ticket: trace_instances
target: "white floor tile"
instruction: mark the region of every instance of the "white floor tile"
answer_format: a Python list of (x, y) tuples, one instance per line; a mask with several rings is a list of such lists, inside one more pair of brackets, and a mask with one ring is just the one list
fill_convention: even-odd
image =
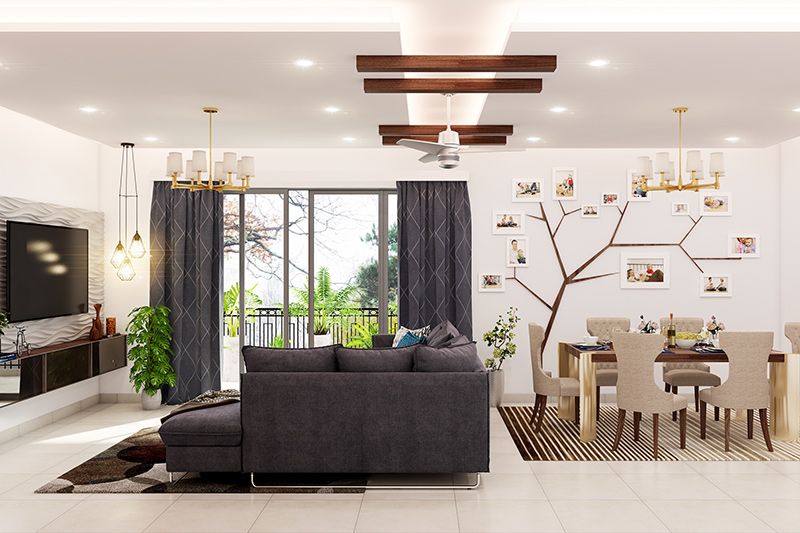
[(686, 500), (691, 499), (714, 500), (730, 500), (729, 496), (705, 478), (699, 474), (690, 475), (680, 474), (674, 475), (666, 474), (658, 475), (622, 474), (621, 478), (636, 494), (640, 498), (644, 500)]
[(528, 461), (527, 463), (535, 474), (550, 475), (581, 474), (579, 475), (598, 474), (602, 474), (613, 475), (612, 465), (602, 461)]
[(0, 532), (12, 532), (16, 533), (35, 532), (39, 530), (68, 510), (79, 502), (74, 500), (55, 501), (51, 500), (42, 500), (38, 501), (0, 501)]
[(780, 473), (791, 475), (800, 475), (800, 461), (770, 461), (765, 463), (765, 465)]
[(129, 499), (123, 499), (117, 498), (113, 500), (87, 500), (81, 501), (40, 530), (43, 533), (65, 532), (86, 533), (138, 533), (143, 531), (160, 515), (171, 505), (171, 501), (149, 501)]
[(354, 533), (458, 533), (459, 525), (455, 501), (391, 501), (363, 500)]
[(352, 501), (342, 500), (334, 501), (310, 500), (306, 501), (296, 500), (271, 500), (266, 506), (250, 530), (252, 532), (313, 533), (349, 533), (354, 530), (361, 505), (361, 501)]
[(363, 500), (454, 500), (455, 496), (456, 490), (450, 489), (414, 490), (371, 489), (367, 489), (363, 496)]
[(618, 475), (536, 475), (548, 499), (552, 500), (616, 500), (639, 499), (636, 495)]
[(37, 453), (33, 454), (17, 452), (16, 450), (5, 454), (0, 454), (0, 474), (38, 474), (43, 472), (54, 465), (70, 458), (73, 455), (69, 453)]
[(514, 533), (559, 532), (565, 531), (548, 501), (499, 501), (458, 501), (457, 506), (458, 516), (461, 533)]
[(681, 501), (645, 501), (650, 508), (669, 529), (672, 533), (690, 533), (697, 532), (720, 533), (749, 533), (772, 532), (771, 528), (740, 504), (733, 501), (707, 501), (694, 499)]
[(667, 533), (668, 529), (648, 507), (641, 501), (578, 501), (562, 500), (551, 503), (566, 533), (603, 533), (607, 532), (620, 533), (647, 533), (652, 532)]
[(742, 500), (738, 502), (766, 524), (779, 533), (800, 533), (800, 505), (795, 501), (786, 500), (782, 501)]
[(800, 484), (783, 475), (761, 475), (755, 474), (751, 475), (743, 474), (706, 474), (706, 478), (734, 499), (739, 500), (800, 500)]
[(673, 475), (680, 474), (687, 474), (692, 475), (698, 473), (684, 462), (680, 461), (609, 461), (608, 465), (616, 474), (641, 474), (652, 475), (669, 474)]
[(267, 503), (266, 501), (229, 501), (184, 500), (180, 499), (173, 503), (145, 530), (149, 533), (233, 533), (248, 532)]
[(511, 437), (502, 436), (494, 437), (493, 435), (490, 439), (490, 453), (494, 454), (503, 453), (511, 454), (512, 453), (519, 454), (519, 452)]
[(510, 474), (489, 474), (482, 476), (482, 483), (477, 489), (456, 491), (455, 496), (457, 501), (468, 500), (546, 500), (545, 494), (536, 478), (532, 475), (525, 476)]
[(691, 461), (684, 463), (698, 473), (705, 474), (757, 474), (764, 475), (775, 474), (776, 470), (771, 467), (772, 462), (749, 461)]
[(490, 472), (493, 474), (523, 474), (530, 475), (531, 471), (527, 461), (524, 461), (519, 454), (520, 453), (492, 453), (490, 457)]

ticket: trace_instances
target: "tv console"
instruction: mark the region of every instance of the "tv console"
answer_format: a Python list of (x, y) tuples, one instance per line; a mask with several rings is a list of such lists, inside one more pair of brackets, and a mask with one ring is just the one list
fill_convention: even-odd
[(0, 395), (0, 405), (29, 398), (109, 372), (127, 365), (126, 335), (121, 334), (92, 341), (87, 338), (33, 349), (30, 354), (0, 364), (0, 372), (5, 380), (16, 375), (20, 378), (17, 391), (10, 390), (7, 383)]

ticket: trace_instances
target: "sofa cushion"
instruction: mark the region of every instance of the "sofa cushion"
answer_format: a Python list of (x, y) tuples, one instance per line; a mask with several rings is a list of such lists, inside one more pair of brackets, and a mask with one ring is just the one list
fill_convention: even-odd
[(217, 406), (183, 412), (175, 415), (162, 424), (159, 430), (163, 442), (169, 446), (237, 446), (241, 445), (242, 430), (240, 413), (241, 401)]
[(400, 340), (404, 337), (406, 333), (410, 332), (418, 337), (427, 337), (431, 330), (430, 325), (425, 326), (417, 329), (410, 329), (404, 326), (400, 326), (397, 331), (394, 337), (392, 345), (394, 347), (396, 347)]
[(419, 345), (414, 356), (414, 371), (419, 372), (473, 372), (486, 370), (478, 355), (476, 343), (472, 341), (450, 347), (436, 348)]
[(426, 341), (427, 346), (435, 347), (440, 347), (450, 340), (460, 335), (460, 334), (454, 325), (448, 321), (447, 319), (433, 328), (428, 335)]
[(333, 372), (337, 371), (335, 350), (342, 345), (332, 345), (316, 348), (273, 348), (246, 346), (242, 349), (247, 372)]
[(426, 338), (423, 336), (417, 336), (409, 331), (397, 344), (397, 347), (402, 347), (425, 343)]
[(339, 369), (343, 372), (411, 372), (413, 368), (413, 358), (418, 346), (412, 345), (405, 347), (395, 348), (361, 349), (338, 347), (336, 353)]

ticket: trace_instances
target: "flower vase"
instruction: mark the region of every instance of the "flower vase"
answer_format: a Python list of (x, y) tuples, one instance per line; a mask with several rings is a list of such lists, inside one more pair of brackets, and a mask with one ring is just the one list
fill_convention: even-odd
[(504, 392), (504, 371), (501, 369), (497, 370), (491, 370), (488, 372), (489, 382), (489, 407), (497, 407), (502, 404)]

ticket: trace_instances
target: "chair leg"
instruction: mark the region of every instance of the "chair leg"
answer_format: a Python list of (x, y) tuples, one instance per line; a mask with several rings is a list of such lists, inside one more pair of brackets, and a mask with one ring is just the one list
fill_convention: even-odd
[(670, 388), (671, 388), (670, 384), (669, 384), (665, 382), (665, 392), (670, 392)]
[(658, 459), (658, 441), (659, 421), (659, 417), (658, 413), (653, 413), (653, 441), (654, 459)]
[(616, 451), (618, 447), (621, 437), (625, 422), (626, 411), (620, 408), (618, 414), (617, 428), (615, 438), (612, 447), (612, 451)]
[(541, 427), (546, 407), (547, 396), (543, 395), (540, 398), (541, 405), (539, 409), (537, 422), (536, 425), (535, 432), (538, 433)]
[(706, 436), (706, 426), (707, 410), (707, 406), (706, 402), (702, 401), (700, 403), (700, 438), (705, 440)]
[(699, 386), (695, 386), (694, 389), (695, 409), (696, 412), (700, 411), (699, 410)]
[(767, 416), (767, 408), (759, 409), (759, 417), (761, 424), (765, 442), (768, 450), (771, 452), (773, 451), (769, 430)]
[(747, 409), (747, 439), (753, 439), (754, 419), (754, 409)]
[(634, 426), (634, 430), (633, 437), (634, 441), (638, 441), (639, 439), (641, 412), (634, 412), (633, 416)]
[[(678, 387), (674, 385), (672, 387), (672, 393), (676, 395), (677, 395), (678, 391)], [(673, 411), (672, 413), (672, 417), (673, 421), (676, 421), (677, 419), (677, 411)]]
[(685, 408), (680, 411), (680, 448), (685, 450), (686, 444), (686, 431), (687, 413), (687, 409)]
[(600, 414), (600, 388), (598, 385), (596, 388), (596, 419), (599, 420)]
[(535, 424), (536, 419), (538, 411), (540, 404), (540, 396), (537, 392), (537, 394), (535, 394), (535, 401), (534, 403), (532, 415), (529, 423), (532, 425)]
[(731, 408), (724, 408), (724, 412), (725, 444), (725, 451), (728, 452), (730, 451), (730, 430)]
[(575, 415), (575, 422), (578, 426), (580, 423), (580, 399), (579, 395), (574, 397), (575, 407), (574, 411)]
[(715, 421), (719, 421), (720, 417), (719, 416), (719, 407), (715, 406), (714, 409), (714, 417)]

